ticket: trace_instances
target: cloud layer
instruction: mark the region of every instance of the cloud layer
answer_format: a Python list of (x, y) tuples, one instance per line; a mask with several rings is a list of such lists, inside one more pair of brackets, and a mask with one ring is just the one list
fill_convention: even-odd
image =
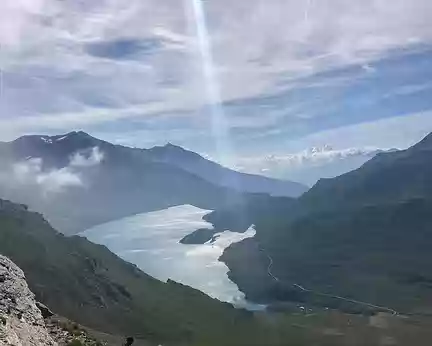
[[(178, 1), (134, 0), (126, 2), (118, 0), (97, 0), (89, 2), (46, 0), (3, 0), (0, 5), (3, 19), (0, 25), (0, 41), (3, 51), (4, 81), (9, 91), (5, 93), (4, 114), (27, 115), (43, 114), (47, 116), (76, 114), (73, 119), (77, 125), (92, 121), (98, 123), (117, 117), (120, 112), (126, 117), (140, 117), (157, 112), (192, 111), (204, 105), (202, 71), (190, 1)], [(390, 6), (387, 0), (367, 0), (347, 3), (343, 0), (305, 1), (301, 4), (295, 0), (254, 0), (237, 3), (228, 0), (204, 1), (215, 58), (224, 101), (238, 100), (276, 91), (297, 78), (312, 75), (332, 68), (356, 64), (370, 71), (374, 69), (367, 62), (386, 56), (394, 50), (432, 42), (432, 29), (429, 23), (432, 5), (428, 0), (393, 0)], [(103, 119), (91, 116), (81, 117), (77, 115), (93, 113), (104, 112)], [(19, 97), (27, 99), (25, 105), (16, 102)], [(153, 102), (155, 109), (147, 106)]]

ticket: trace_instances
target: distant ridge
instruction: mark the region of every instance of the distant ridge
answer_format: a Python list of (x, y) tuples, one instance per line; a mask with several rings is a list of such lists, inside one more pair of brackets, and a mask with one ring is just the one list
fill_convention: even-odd
[(307, 190), (305, 185), (236, 172), (205, 159), (197, 154), (171, 144), (150, 149), (131, 148), (110, 143), (96, 138), (82, 131), (75, 131), (66, 134), (53, 136), (39, 135), (22, 136), (14, 141), (0, 144), (0, 158), (3, 163), (0, 173), (13, 179), (0, 180), (0, 197), (26, 204), (33, 210), (43, 213), (55, 227), (66, 234), (75, 234), (95, 225), (139, 213), (163, 209), (173, 206), (187, 204), (210, 210), (233, 204), (238, 206), (248, 193), (262, 193), (289, 196), (297, 196)]
[(195, 152), (189, 151), (181, 147), (169, 143), (164, 146), (159, 146), (146, 150), (146, 154), (154, 161), (166, 163), (173, 165), (196, 175), (214, 184), (222, 186), (239, 191), (253, 193), (267, 193), (274, 196), (297, 197), (307, 191), (308, 187), (299, 183), (284, 180), (280, 180), (252, 174), (242, 173), (226, 168), (219, 164), (204, 158)]
[[(248, 240), (235, 244), (226, 250), (222, 258), (230, 268), (230, 276), (246, 294), (249, 299), (267, 302), (293, 301), (304, 302), (356, 312), (363, 312), (373, 305), (384, 307), (389, 311), (394, 310), (412, 313), (428, 312), (432, 307), (430, 300), (432, 254), (430, 250), (432, 243), (432, 135), (429, 135), (417, 144), (406, 150), (380, 153), (358, 169), (332, 179), (323, 179), (303, 195), (284, 207), (281, 203), (274, 200), (275, 206), (269, 210), (261, 209), (249, 214), (249, 222), (256, 225), (257, 234), (254, 240)], [(271, 274), (278, 279), (277, 284), (267, 272), (270, 257), (272, 265)], [(349, 303), (349, 299), (368, 303), (364, 304)], [(316, 295), (310, 292), (326, 293)], [(284, 208), (277, 210), (278, 204)]]

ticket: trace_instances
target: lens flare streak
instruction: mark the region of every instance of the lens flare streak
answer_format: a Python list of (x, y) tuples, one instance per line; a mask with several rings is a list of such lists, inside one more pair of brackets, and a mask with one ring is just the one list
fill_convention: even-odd
[(215, 141), (217, 153), (219, 161), (229, 164), (232, 159), (226, 120), (222, 106), (220, 85), (215, 71), (215, 67), (210, 37), (207, 24), (205, 12), (202, 0), (192, 0), (192, 4), (195, 23), (200, 52), (202, 61), (206, 90), (211, 118), (211, 123), (213, 135)]

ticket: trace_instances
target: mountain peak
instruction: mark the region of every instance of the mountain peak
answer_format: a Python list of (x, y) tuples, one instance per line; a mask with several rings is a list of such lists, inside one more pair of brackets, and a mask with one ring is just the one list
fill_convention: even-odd
[(26, 135), (18, 138), (13, 142), (41, 142), (47, 144), (52, 144), (55, 142), (59, 142), (65, 140), (88, 140), (97, 141), (99, 140), (83, 131), (74, 131), (61, 135), (56, 135), (52, 136), (46, 135)]
[(432, 150), (432, 133), (430, 133), (419, 142), (410, 148), (412, 150)]
[(83, 131), (73, 131), (63, 135), (59, 135), (48, 137), (51, 139), (55, 141), (60, 141), (68, 139), (79, 140), (98, 140), (98, 139)]
[(184, 148), (178, 145), (173, 144), (169, 142), (162, 147), (163, 148), (167, 150), (183, 151), (187, 151)]
[(88, 137), (95, 138), (93, 137), (89, 134), (83, 131), (72, 131), (68, 133), (67, 132), (66, 136), (75, 136), (84, 137)]
[(100, 149), (107, 149), (108, 143), (91, 136), (83, 131), (74, 131), (60, 135), (31, 135), (23, 136), (9, 143), (10, 154), (16, 159), (21, 160), (29, 157), (38, 158), (42, 158), (46, 167), (65, 167), (68, 163), (70, 157), (76, 153), (97, 147)]

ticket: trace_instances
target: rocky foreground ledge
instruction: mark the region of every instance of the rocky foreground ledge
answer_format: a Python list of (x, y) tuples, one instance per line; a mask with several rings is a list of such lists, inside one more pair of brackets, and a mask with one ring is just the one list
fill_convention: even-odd
[(82, 346), (103, 346), (108, 344), (97, 341), (93, 338), (88, 336), (87, 332), (77, 324), (59, 316), (55, 316), (47, 307), (35, 300), (35, 296), (30, 290), (27, 284), (24, 273), (19, 267), (5, 256), (0, 255), (0, 346), (67, 346), (71, 345)]
[(37, 306), (34, 295), (30, 290), (25, 279), (23, 271), (16, 265), (6, 257), (0, 255), (0, 345), (27, 346), (57, 345), (50, 335), (46, 327), (41, 311)]

